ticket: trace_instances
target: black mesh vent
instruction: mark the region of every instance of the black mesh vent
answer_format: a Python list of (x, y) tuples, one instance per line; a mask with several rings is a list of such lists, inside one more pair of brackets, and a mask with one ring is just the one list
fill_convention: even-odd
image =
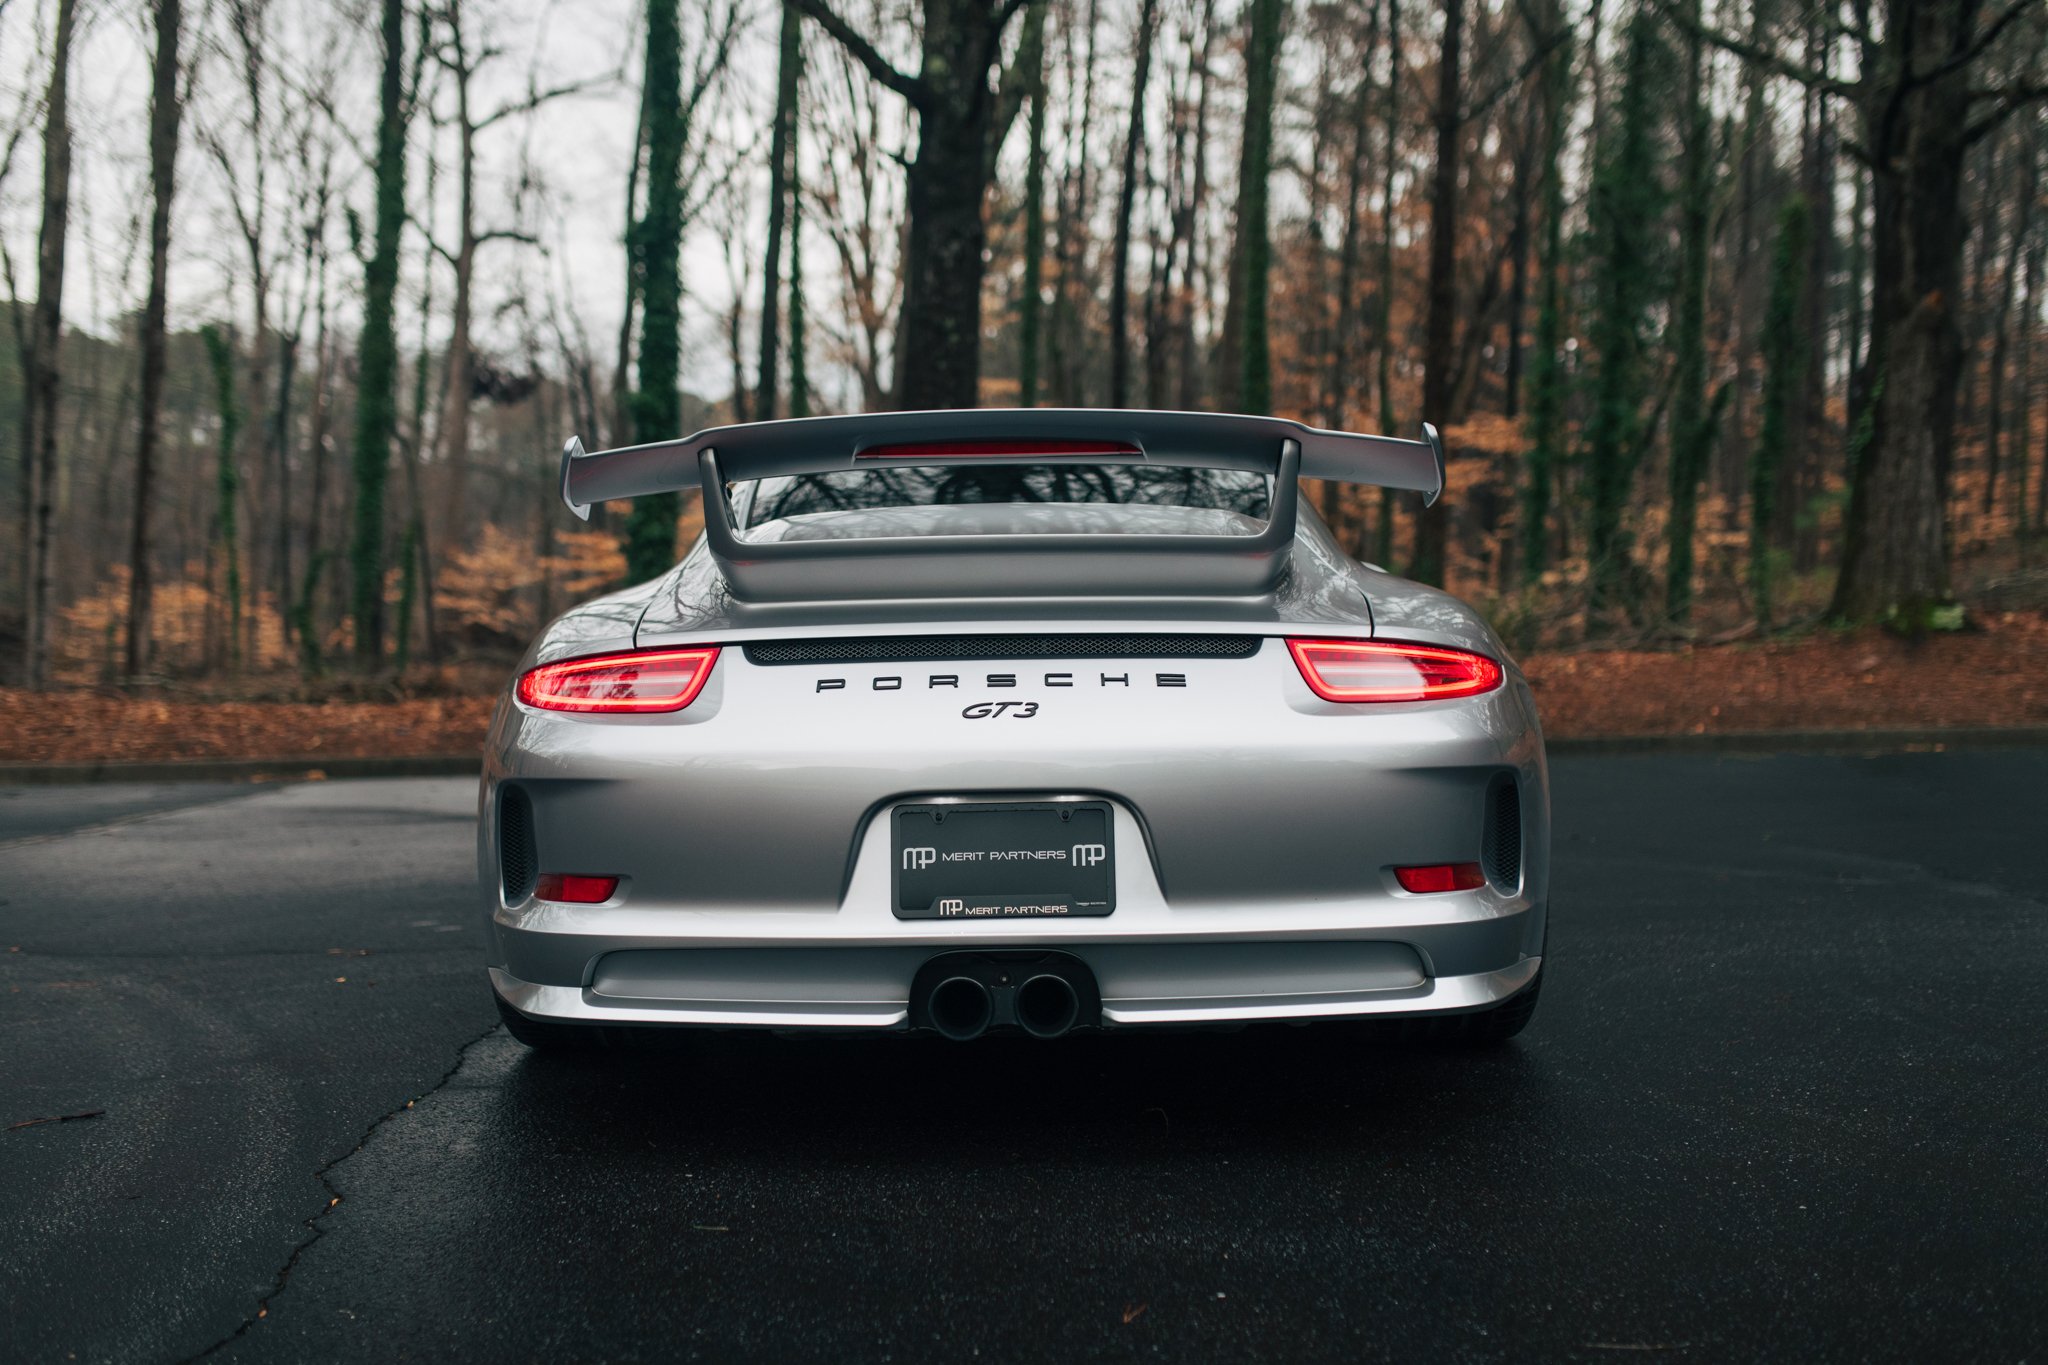
[(532, 893), (537, 875), (538, 864), (530, 799), (519, 786), (501, 786), (498, 803), (501, 873), (505, 902), (513, 905)]
[(1253, 635), (1046, 634), (1018, 635), (915, 636), (749, 642), (743, 646), (746, 660), (757, 665), (924, 662), (1001, 659), (1246, 658), (1258, 652), (1263, 640)]
[(1496, 778), (1488, 792), (1483, 833), (1482, 852), (1487, 877), (1498, 888), (1511, 891), (1519, 886), (1521, 875), (1522, 825), (1518, 785), (1514, 775), (1502, 774)]

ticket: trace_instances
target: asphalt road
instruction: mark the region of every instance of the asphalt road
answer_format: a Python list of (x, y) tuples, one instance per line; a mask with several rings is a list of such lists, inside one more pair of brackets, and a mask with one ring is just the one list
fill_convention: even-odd
[(1556, 764), (1557, 867), (1546, 998), (1529, 1033), (1492, 1054), (1372, 1047), (1341, 1031), (1292, 1029), (1010, 1046), (719, 1038), (677, 1052), (570, 1063), (528, 1054), (492, 1026), (470, 893), (473, 788), (463, 780), (357, 781), (265, 788), (47, 788), (0, 798), (0, 1360), (303, 1360), (1534, 1359), (2042, 1360), (2048, 1346), (2048, 913), (2041, 896), (2048, 755), (2037, 751), (1841, 759), (1578, 758)]

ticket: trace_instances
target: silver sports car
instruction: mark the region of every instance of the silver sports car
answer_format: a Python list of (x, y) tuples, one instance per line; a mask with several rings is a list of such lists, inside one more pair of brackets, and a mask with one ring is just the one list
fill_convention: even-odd
[(1530, 691), (1493, 631), (1462, 601), (1347, 557), (1298, 490), (1302, 476), (1439, 494), (1442, 443), (1325, 431), (1271, 418), (1189, 413), (1031, 409), (910, 413), (765, 422), (603, 453), (564, 450), (561, 492), (578, 516), (593, 502), (701, 486), (705, 534), (671, 572), (572, 609), (540, 634), (496, 711), (486, 747), (479, 828), (491, 982), (509, 1031), (528, 1044), (576, 1044), (647, 1026), (927, 1030), (961, 1041), (999, 1030), (1052, 1038), (1073, 1030), (1382, 1017), (1419, 1036), (1500, 1041), (1522, 1029), (1537, 1003), (1545, 941), (1549, 824), (1545, 751)]

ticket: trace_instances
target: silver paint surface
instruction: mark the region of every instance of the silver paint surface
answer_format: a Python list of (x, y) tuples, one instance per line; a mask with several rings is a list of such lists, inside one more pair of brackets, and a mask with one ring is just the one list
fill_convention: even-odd
[[(521, 666), (610, 650), (684, 643), (725, 645), (701, 696), (681, 714), (645, 716), (565, 715), (501, 700), (487, 740), (478, 853), (494, 981), (502, 997), (535, 1018), (801, 1027), (903, 1027), (910, 972), (930, 953), (973, 947), (1040, 947), (1078, 954), (1105, 976), (1105, 1021), (1113, 1025), (1461, 1010), (1495, 1003), (1532, 980), (1543, 951), (1549, 868), (1548, 777), (1533, 698), (1496, 635), (1459, 599), (1347, 559), (1305, 501), (1286, 572), (1270, 593), (1241, 598), (947, 597), (805, 603), (745, 603), (732, 597), (701, 542), (668, 575), (573, 608), (536, 639)], [(1115, 808), (1117, 911), (1106, 918), (958, 922), (900, 921), (889, 911), (888, 809), (924, 799), (1041, 799), (1106, 798)], [(970, 663), (753, 665), (740, 647), (748, 640), (935, 634), (1186, 633), (1258, 635), (1262, 647), (1248, 659), (981, 660)], [(1404, 639), (1474, 650), (1504, 662), (1505, 686), (1479, 698), (1352, 706), (1319, 700), (1300, 678), (1284, 637)], [(531, 800), (543, 870), (621, 876), (619, 895), (601, 907), (505, 900), (498, 888), (495, 801), (504, 782), (517, 781)], [(1522, 792), (1523, 871), (1518, 885), (1417, 897), (1398, 888), (1391, 866), (1479, 860), (1485, 792), (1501, 772), (1513, 772)], [(980, 700), (1037, 701), (1035, 715), (971, 719), (962, 711)], [(988, 508), (932, 508), (969, 515), (955, 525), (987, 527)], [(1116, 508), (1067, 509), (1091, 525)], [(1075, 687), (1049, 686), (1046, 673), (1073, 673)], [(1184, 675), (1185, 687), (1158, 687), (1160, 672)], [(919, 525), (941, 535), (947, 518), (932, 514)], [(931, 686), (932, 675), (959, 675), (959, 687)], [(1112, 998), (1114, 981), (1145, 983)]]

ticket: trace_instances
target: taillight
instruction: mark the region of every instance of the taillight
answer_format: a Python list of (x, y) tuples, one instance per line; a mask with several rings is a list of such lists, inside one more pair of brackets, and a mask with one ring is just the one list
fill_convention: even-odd
[(651, 713), (680, 711), (691, 704), (702, 690), (720, 652), (716, 646), (681, 649), (659, 649), (588, 657), (541, 665), (520, 676), (516, 696), (525, 704), (543, 710), (607, 713)]
[(1488, 692), (1501, 684), (1504, 672), (1498, 662), (1483, 655), (1450, 648), (1409, 643), (1289, 639), (1287, 643), (1305, 682), (1321, 699), (1334, 702), (1402, 702), (1459, 698)]
[(1477, 889), (1486, 883), (1480, 864), (1475, 862), (1440, 865), (1394, 868), (1395, 876), (1402, 888), (1411, 893), (1433, 893)]
[(543, 873), (538, 877), (534, 893), (538, 899), (570, 903), (597, 904), (611, 899), (619, 883), (619, 877), (577, 874)]

